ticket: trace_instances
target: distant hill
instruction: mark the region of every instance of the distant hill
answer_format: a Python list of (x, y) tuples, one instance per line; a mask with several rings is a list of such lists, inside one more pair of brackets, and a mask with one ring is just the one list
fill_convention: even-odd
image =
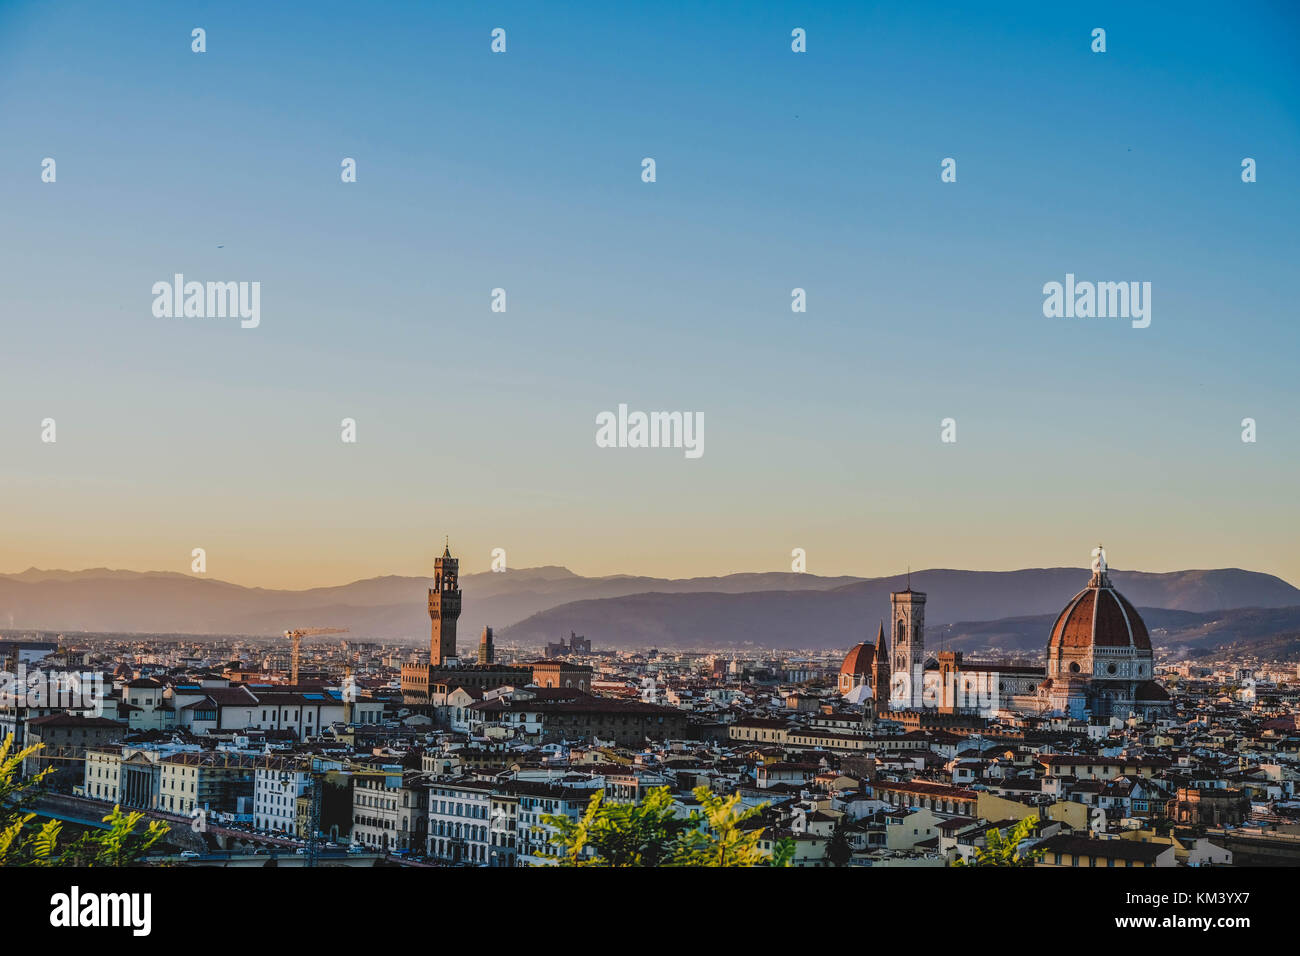
[[(676, 579), (621, 575), (587, 578), (558, 566), (463, 575), (464, 611), (460, 623), (461, 641), (471, 647), (485, 623), (493, 625), (502, 639), (535, 645), (578, 631), (600, 648), (732, 646), (753, 648), (844, 647), (875, 634), (877, 621), (889, 615), (888, 593), (906, 586), (906, 576), (868, 579), (777, 572)], [(354, 639), (427, 641), (426, 577), (384, 576), (337, 586), (294, 591), (248, 588), (213, 579), (166, 572), (134, 572), (100, 569), (73, 572), (36, 570), (0, 576), (0, 629), (147, 633), (275, 635), (293, 626), (326, 625), (348, 627)], [(1300, 605), (1300, 590), (1272, 575), (1233, 569), (1156, 573), (1111, 571), (1112, 581), (1143, 613), (1157, 641), (1166, 636), (1194, 650), (1236, 639), (1267, 640), (1286, 632), (1291, 611)], [(957, 649), (1031, 649), (1043, 645), (1051, 619), (1089, 579), (1086, 569), (1058, 568), (992, 572), (939, 569), (913, 572), (911, 586), (928, 593), (926, 618), (932, 646), (947, 640)], [(1235, 613), (1200, 617), (1223, 608)]]
[(1180, 657), (1198, 658), (1212, 656), (1225, 650), (1256, 655), (1262, 658), (1286, 661), (1300, 661), (1300, 608), (1242, 608), (1202, 615), (1202, 620), (1163, 635), (1164, 643)]
[[(30, 569), (19, 574), (0, 575), (0, 629), (110, 632), (275, 635), (288, 628), (320, 624), (347, 627), (357, 639), (424, 641), (429, 631), (426, 577), (384, 576), (336, 586), (293, 591), (243, 587), (214, 579), (167, 572), (136, 572), (99, 568), (73, 572)], [(682, 593), (694, 591), (731, 592), (835, 588), (862, 579), (776, 572), (674, 580), (625, 575), (587, 578), (558, 566), (461, 575), (465, 599), (460, 626), (461, 639), (475, 641), (484, 625), (504, 626), (565, 602), (621, 596), (649, 590)]]
[[(878, 621), (889, 618), (889, 593), (907, 586), (904, 575), (856, 582), (826, 591), (768, 591), (738, 594), (652, 592), (596, 601), (582, 601), (550, 608), (503, 630), (503, 636), (520, 643), (539, 643), (545, 636), (576, 631), (592, 639), (597, 647), (691, 647), (728, 645), (761, 648), (832, 648), (874, 638)], [(927, 592), (926, 623), (936, 638), (944, 625), (974, 621), (994, 622), (1007, 631), (1008, 640), (1045, 643), (1047, 628), (1068, 600), (1088, 582), (1087, 570), (1060, 568), (996, 572), (929, 570), (911, 574), (912, 588)], [(1136, 606), (1199, 613), (1223, 608), (1300, 606), (1300, 590), (1274, 576), (1235, 569), (1157, 573), (1111, 571), (1112, 581)], [(1007, 624), (1010, 615), (1031, 620), (1023, 624)], [(1045, 615), (1047, 623), (1031, 619)]]

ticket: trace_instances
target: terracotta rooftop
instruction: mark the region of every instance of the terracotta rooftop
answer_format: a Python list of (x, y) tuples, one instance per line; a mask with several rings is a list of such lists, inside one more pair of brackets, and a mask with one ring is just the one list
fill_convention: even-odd
[(1136, 609), (1113, 587), (1091, 585), (1075, 595), (1058, 617), (1052, 629), (1048, 648), (1129, 647), (1145, 650), (1151, 649), (1148, 631)]
[(873, 645), (864, 642), (858, 644), (851, 649), (845, 658), (840, 670), (840, 674), (868, 675), (872, 673), (875, 656), (875, 649)]

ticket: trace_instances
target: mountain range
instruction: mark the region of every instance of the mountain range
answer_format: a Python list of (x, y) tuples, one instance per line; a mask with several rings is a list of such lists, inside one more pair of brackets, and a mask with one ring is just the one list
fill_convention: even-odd
[[(969, 651), (1031, 652), (1044, 646), (1053, 617), (1088, 580), (1088, 571), (1075, 568), (1026, 569), (1006, 572), (935, 569), (882, 578), (828, 577), (790, 572), (749, 573), (681, 579), (620, 575), (586, 578), (558, 566), (463, 575), (464, 609), (459, 628), (462, 648), (473, 647), (484, 624), (493, 624), (499, 639), (533, 647), (575, 632), (589, 637), (598, 650), (658, 647), (837, 648), (875, 637), (877, 621), (888, 617), (888, 594), (909, 585), (927, 593), (927, 644)], [(424, 642), (429, 630), (425, 577), (383, 576), (336, 586), (293, 591), (245, 587), (218, 580), (174, 573), (109, 570), (29, 571), (0, 576), (0, 628), (65, 632), (276, 635), (291, 627), (322, 625), (348, 627), (353, 639)], [(1111, 571), (1112, 582), (1141, 610), (1156, 644), (1198, 654), (1232, 642), (1268, 642), (1286, 652), (1289, 640), (1300, 645), (1300, 590), (1274, 576), (1235, 568), (1158, 573)]]

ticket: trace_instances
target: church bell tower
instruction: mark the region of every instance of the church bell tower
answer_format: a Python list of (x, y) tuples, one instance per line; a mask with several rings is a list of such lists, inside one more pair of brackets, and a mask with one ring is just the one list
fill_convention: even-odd
[(428, 609), (431, 620), (430, 664), (435, 667), (443, 665), (447, 659), (456, 657), (456, 638), (457, 622), (461, 612), (462, 594), (458, 586), (458, 560), (450, 555), (449, 545), (445, 545), (444, 555), (435, 559), (434, 586), (428, 590)]
[(904, 691), (902, 705), (920, 708), (922, 701), (925, 657), (924, 646), (924, 613), (926, 593), (911, 590), (910, 575), (906, 590), (891, 593), (892, 677)]

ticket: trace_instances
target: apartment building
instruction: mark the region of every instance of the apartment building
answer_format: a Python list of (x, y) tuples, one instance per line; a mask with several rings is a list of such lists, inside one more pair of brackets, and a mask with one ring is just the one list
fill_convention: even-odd
[(558, 829), (554, 825), (543, 821), (546, 816), (561, 816), (577, 821), (585, 811), (592, 795), (598, 789), (595, 785), (582, 789), (548, 784), (515, 781), (510, 786), (519, 799), (517, 834), (517, 864), (526, 866), (557, 865), (564, 852), (551, 841)]
[(353, 843), (386, 852), (420, 852), (426, 849), (428, 828), (429, 788), (422, 774), (394, 766), (392, 776), (354, 778), (352, 800), (353, 813), (352, 820)]
[(158, 810), (189, 816), (197, 809), (213, 812), (239, 812), (241, 800), (250, 800), (254, 794), (256, 770), (262, 761), (258, 758), (221, 752), (202, 751), (176, 753), (162, 758), (159, 765), (159, 787)]
[(431, 784), (429, 793), (428, 856), (454, 864), (488, 865), (491, 843), (489, 828), (492, 821), (493, 783), (466, 779), (458, 781), (436, 781)]

